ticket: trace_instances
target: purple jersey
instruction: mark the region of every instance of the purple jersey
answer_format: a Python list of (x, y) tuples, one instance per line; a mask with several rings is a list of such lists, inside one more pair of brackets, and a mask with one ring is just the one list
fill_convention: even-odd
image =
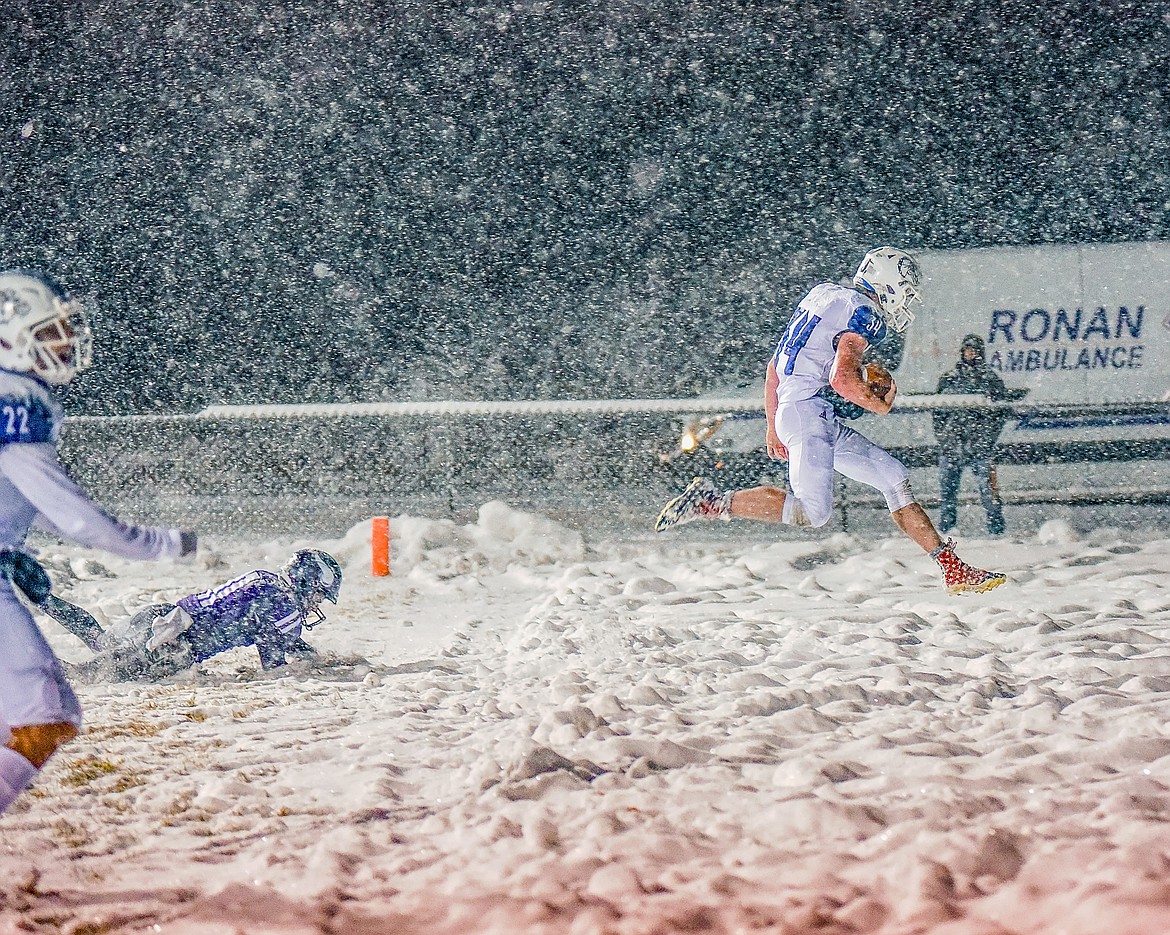
[(177, 604), (192, 617), (193, 623), (183, 634), (184, 641), (191, 646), (194, 662), (201, 662), (217, 654), (237, 647), (255, 645), (265, 669), (284, 664), (286, 651), (299, 641), (305, 619), (304, 612), (289, 584), (279, 576), (266, 570), (255, 570), (216, 587), (182, 598)]

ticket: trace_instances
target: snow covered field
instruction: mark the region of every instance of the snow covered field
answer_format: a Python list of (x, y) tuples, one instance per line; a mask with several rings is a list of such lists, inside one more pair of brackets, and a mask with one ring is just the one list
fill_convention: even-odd
[[(1079, 529), (1066, 519), (1042, 519), (1001, 540), (961, 539), (962, 556), (1010, 572), (1011, 583), (985, 596), (949, 598), (931, 561), (885, 526), (808, 538), (750, 525), (693, 525), (660, 537), (633, 528), (583, 532), (493, 501), (471, 522), (395, 517), (394, 576), (368, 577), (368, 523), (318, 545), (334, 551), (348, 572), (339, 607), (307, 639), (331, 658), (262, 674), (253, 651), (238, 651), (169, 683), (80, 687), (88, 724), (0, 823), (0, 932), (128, 933), (659, 934), (685, 932), (1145, 935), (1170, 930), (1170, 541), (1166, 525)], [(194, 566), (150, 566), (48, 544), (42, 551), (61, 593), (113, 620), (148, 601), (175, 598), (253, 567), (277, 567), (298, 542), (222, 540)], [(82, 661), (85, 649), (50, 620), (41, 625), (64, 659)]]

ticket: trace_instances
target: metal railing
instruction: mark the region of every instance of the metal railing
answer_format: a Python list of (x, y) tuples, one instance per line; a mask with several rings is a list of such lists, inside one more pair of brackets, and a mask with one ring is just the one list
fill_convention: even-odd
[[(344, 502), (366, 498), (440, 498), (455, 511), (498, 497), (534, 504), (545, 498), (606, 496), (620, 487), (650, 497), (672, 490), (679, 477), (664, 469), (658, 455), (677, 442), (678, 418), (689, 414), (762, 411), (761, 401), (739, 397), (706, 399), (461, 401), (215, 406), (196, 413), (69, 417), (61, 453), (79, 480), (98, 495), (114, 501), (160, 505), (175, 497), (243, 498), (286, 495)], [(1002, 464), (1048, 464), (1170, 458), (1170, 403), (1149, 401), (1118, 406), (992, 404), (981, 396), (902, 396), (893, 411), (922, 412), (943, 408), (1009, 409), (1017, 419), (1093, 417), (1126, 431), (1136, 428), (1132, 419), (1163, 420), (1163, 435), (1000, 448)], [(892, 450), (914, 468), (933, 464), (938, 451), (931, 445)], [(1109, 497), (1109, 491), (1098, 489), (1082, 496)]]

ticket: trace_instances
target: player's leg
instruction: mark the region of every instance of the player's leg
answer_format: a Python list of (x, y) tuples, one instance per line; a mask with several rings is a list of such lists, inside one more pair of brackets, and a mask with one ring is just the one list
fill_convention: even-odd
[(951, 593), (989, 590), (1006, 582), (1006, 576), (970, 566), (956, 556), (952, 541), (943, 542), (925, 511), (913, 498), (907, 469), (900, 461), (853, 429), (842, 426), (836, 448), (836, 468), (843, 475), (873, 487), (882, 493), (895, 524), (938, 563), (944, 574), (944, 583)]
[(777, 412), (777, 433), (789, 452), (788, 468), (789, 484), (787, 491), (767, 485), (730, 492), (719, 491), (707, 478), (697, 478), (677, 497), (670, 501), (659, 515), (656, 526), (658, 532), (698, 519), (737, 518), (784, 523), (790, 525), (819, 527), (827, 523), (832, 513), (833, 499), (833, 450), (837, 424), (830, 405), (820, 397), (780, 406)]
[(61, 666), (28, 612), (8, 587), (0, 587), (0, 631), (4, 638), (4, 651), (0, 655), (0, 724), (7, 725), (8, 735), (0, 748), (0, 812), (4, 811), (32, 781), (37, 772), (61, 745), (76, 736), (81, 723), (80, 705), (66, 679)]
[(855, 430), (847, 426), (840, 426), (835, 452), (834, 469), (844, 476), (878, 490), (883, 496), (895, 524), (927, 553), (941, 546), (942, 540), (929, 517), (912, 496), (907, 468), (899, 460)]
[(84, 609), (53, 594), (51, 580), (40, 564), (30, 555), (22, 550), (0, 549), (0, 572), (39, 610), (49, 616), (82, 641), (92, 650), (99, 651), (103, 630), (94, 618)]
[(127, 621), (107, 632), (103, 642), (103, 651), (84, 667), (84, 677), (87, 682), (114, 682), (155, 680), (167, 677), (190, 667), (192, 663), (190, 648), (179, 634), (170, 634), (161, 646), (151, 649), (151, 640), (159, 635), (155, 632), (155, 621), (176, 610), (174, 604), (157, 604), (140, 609)]
[(657, 518), (655, 529), (659, 532), (700, 519), (729, 519), (733, 517), (766, 522), (782, 522), (786, 491), (767, 485), (731, 491), (721, 491), (707, 478), (695, 478), (680, 495), (669, 501)]
[[(833, 463), (838, 424), (831, 406), (820, 397), (779, 406), (776, 415), (777, 435), (789, 451), (788, 472), (788, 488), (781, 507), (781, 521), (788, 525), (820, 527), (826, 524), (832, 515), (834, 487)], [(739, 507), (738, 496), (733, 506)]]
[(70, 633), (78, 637), (94, 652), (100, 652), (103, 647), (104, 631), (93, 616), (80, 607), (54, 595), (50, 594), (39, 606), (41, 610), (57, 622)]
[(962, 470), (962, 464), (944, 454), (939, 456), (938, 469), (940, 496), (940, 508), (939, 529), (945, 532), (954, 529), (957, 524), (957, 502)]
[(734, 491), (729, 506), (730, 516), (752, 520), (778, 523), (783, 521), (783, 510), (786, 497), (786, 491), (769, 484)]

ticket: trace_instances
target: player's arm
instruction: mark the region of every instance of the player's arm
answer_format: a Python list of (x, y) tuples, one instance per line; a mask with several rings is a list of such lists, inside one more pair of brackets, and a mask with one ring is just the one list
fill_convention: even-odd
[(768, 362), (765, 380), (765, 392), (764, 407), (767, 421), (766, 440), (768, 455), (773, 460), (787, 461), (789, 456), (788, 450), (779, 439), (776, 430), (776, 412), (778, 405), (777, 391), (779, 382), (779, 378), (775, 368), (775, 357)]
[(39, 511), (38, 525), (82, 545), (101, 549), (129, 559), (154, 559), (180, 557), (195, 551), (195, 535), (181, 530), (130, 525), (115, 519), (90, 500), (63, 470), (51, 443), (17, 443), (4, 445), (0, 450), (0, 469), (20, 492)]
[[(941, 442), (947, 430), (949, 419), (949, 414), (945, 409), (937, 408), (931, 412), (932, 427), (936, 438)], [(940, 395), (948, 392), (949, 386), (949, 371), (940, 375), (937, 383), (936, 394)]]
[(870, 342), (856, 332), (846, 331), (838, 335), (836, 353), (830, 372), (830, 386), (844, 398), (877, 415), (887, 415), (891, 409), (896, 392), (896, 384), (892, 385), (884, 399), (874, 394), (861, 375), (862, 357)]
[(278, 645), (268, 643), (264, 643), (257, 641), (256, 646), (262, 668), (266, 671), (283, 666), (287, 661), (283, 647)]
[(285, 639), (266, 616), (256, 615), (252, 619), (256, 628), (254, 642), (263, 670), (268, 670), (282, 666), (286, 663)]
[(312, 649), (299, 638), (302, 628), (300, 622), (303, 618), (301, 610), (283, 592), (269, 583), (259, 590), (251, 603), (248, 613), (248, 621), (253, 633), (253, 640), (263, 669), (268, 670), (285, 665), (289, 654), (300, 655), (295, 644), (300, 643), (312, 654)]
[(263, 670), (270, 670), (287, 664), (291, 659), (310, 660), (318, 658), (320, 654), (301, 637), (283, 633), (267, 622), (262, 627), (255, 644)]

